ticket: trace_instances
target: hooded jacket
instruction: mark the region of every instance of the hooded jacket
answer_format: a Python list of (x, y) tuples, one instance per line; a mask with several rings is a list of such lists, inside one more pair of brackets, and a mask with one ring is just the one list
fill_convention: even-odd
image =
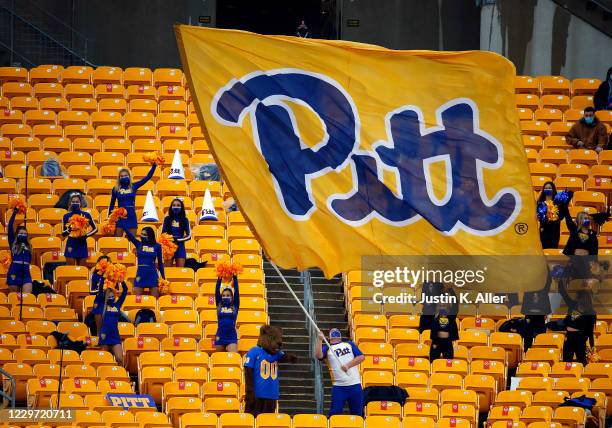
[(602, 123), (595, 117), (593, 123), (589, 125), (585, 122), (584, 118), (581, 119), (574, 124), (566, 136), (566, 141), (574, 147), (577, 148), (578, 141), (582, 141), (585, 145), (581, 148), (588, 149), (594, 149), (598, 147), (602, 148), (606, 148), (608, 140), (607, 130), (604, 124)]
[(612, 66), (608, 71), (606, 77), (606, 81), (602, 82), (597, 90), (594, 95), (594, 106), (596, 110), (608, 110), (612, 108), (608, 105), (612, 100)]

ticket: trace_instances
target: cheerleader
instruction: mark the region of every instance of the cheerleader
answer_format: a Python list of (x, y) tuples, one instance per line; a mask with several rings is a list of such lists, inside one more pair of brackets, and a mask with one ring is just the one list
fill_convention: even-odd
[(222, 280), (221, 276), (218, 279), (215, 288), (215, 302), (217, 306), (217, 310), (218, 328), (215, 337), (215, 345), (216, 351), (221, 352), (225, 351), (230, 352), (237, 352), (237, 334), (235, 325), (239, 309), (239, 296), (238, 279), (235, 274), (233, 277), (233, 290), (227, 286), (221, 292)]
[[(99, 334), (101, 330), (102, 319), (102, 315), (104, 308), (104, 298), (105, 294), (104, 287), (104, 281), (103, 272), (99, 272), (94, 267), (90, 281), (90, 295), (95, 295), (93, 306), (91, 313), (94, 317), (97, 333)], [(110, 257), (103, 255), (97, 259), (96, 267), (103, 259), (110, 263)]]
[(128, 289), (127, 285), (124, 281), (122, 284), (122, 292), (117, 300), (113, 290), (108, 288), (104, 292), (105, 299), (104, 304), (101, 327), (99, 334), (99, 344), (105, 350), (114, 354), (116, 360), (119, 365), (123, 365), (123, 354), (122, 343), (118, 328), (118, 324), (121, 312), (121, 307), (126, 297)]
[[(191, 239), (191, 231), (189, 221), (186, 216), (184, 205), (183, 201), (176, 197), (172, 202), (167, 216), (164, 219), (162, 230), (162, 233), (172, 234), (177, 247), (174, 257), (177, 267), (185, 267), (186, 253), (185, 242)], [(168, 266), (172, 266), (172, 260), (169, 260)]]
[[(421, 315), (419, 319), (419, 334), (426, 330), (430, 330), (432, 324), (434, 320), (436, 311), (436, 303), (429, 303), (430, 301), (426, 300), (422, 307)], [(442, 291), (443, 285), (440, 283), (428, 282), (424, 282), (422, 288), (422, 295), (428, 298), (440, 296)]]
[(153, 164), (145, 177), (139, 181), (132, 183), (131, 174), (128, 168), (122, 168), (119, 172), (116, 186), (112, 190), (111, 199), (108, 212), (110, 214), (114, 208), (116, 201), (118, 206), (127, 210), (127, 218), (118, 220), (115, 232), (115, 236), (119, 237), (123, 235), (123, 230), (129, 230), (133, 236), (137, 230), (137, 220), (135, 208), (135, 199), (137, 190), (151, 179), (156, 169), (156, 164)]
[(32, 260), (32, 247), (29, 241), (26, 227), (22, 225), (18, 226), (15, 231), (14, 226), (15, 218), (18, 211), (14, 209), (8, 224), (8, 241), (11, 253), (11, 263), (7, 275), (6, 281), (10, 291), (15, 292), (32, 293), (32, 280), (30, 270), (30, 264)]
[(537, 208), (538, 218), (540, 225), (540, 240), (544, 249), (551, 248), (557, 248), (560, 240), (560, 223), (562, 218), (559, 214), (559, 208), (558, 201), (554, 201), (557, 194), (556, 186), (552, 181), (548, 181), (544, 185), (537, 202)]
[(598, 244), (597, 235), (595, 231), (591, 229), (591, 220), (589, 214), (583, 211), (578, 213), (574, 222), (570, 215), (566, 207), (563, 213), (570, 235), (567, 243), (562, 253), (570, 257), (568, 270), (570, 279), (581, 279), (590, 278), (594, 276), (592, 272), (592, 262), (595, 262), (598, 254)]
[(69, 206), (70, 211), (63, 216), (63, 227), (62, 236), (68, 236), (72, 232), (72, 228), (69, 222), (73, 215), (79, 215), (85, 217), (88, 221), (91, 230), (82, 236), (78, 237), (69, 236), (66, 241), (64, 254), (69, 264), (84, 265), (88, 256), (87, 238), (93, 235), (97, 232), (97, 228), (90, 213), (81, 210), (82, 202), (80, 194), (74, 193), (70, 195)]
[(149, 288), (150, 294), (156, 298), (159, 296), (158, 287), (159, 278), (158, 269), (161, 277), (165, 279), (164, 267), (162, 253), (161, 245), (155, 241), (155, 234), (152, 228), (147, 226), (142, 229), (140, 241), (136, 239), (129, 229), (125, 230), (127, 237), (137, 249), (137, 253), (138, 265), (133, 290), (135, 295), (139, 295), (143, 294), (143, 288)]
[(521, 312), (524, 316), (525, 322), (523, 330), (524, 351), (526, 352), (532, 345), (534, 338), (538, 335), (546, 332), (546, 316), (551, 313), (551, 308), (549, 294), (552, 281), (552, 273), (549, 271), (544, 289), (537, 291), (524, 293), (523, 300), (521, 308)]
[(586, 343), (588, 339), (591, 348), (594, 348), (594, 330), (596, 322), (596, 315), (593, 307), (591, 291), (587, 290), (579, 290), (576, 294), (576, 299), (572, 299), (569, 295), (566, 289), (567, 281), (559, 281), (559, 292), (563, 298), (568, 307), (568, 311), (564, 321), (566, 331), (563, 349), (563, 362), (572, 362), (574, 354), (577, 361), (586, 366), (587, 360)]

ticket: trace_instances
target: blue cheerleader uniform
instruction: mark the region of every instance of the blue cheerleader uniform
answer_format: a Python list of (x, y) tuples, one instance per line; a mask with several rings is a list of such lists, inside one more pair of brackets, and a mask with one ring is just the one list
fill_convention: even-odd
[(14, 228), (14, 223), (17, 211), (13, 211), (8, 224), (8, 241), (12, 259), (7, 275), (6, 283), (10, 286), (20, 286), (24, 284), (32, 283), (32, 280), (30, 272), (30, 265), (32, 258), (31, 248), (27, 247), (23, 248), (19, 247), (17, 251), (13, 251), (13, 245), (16, 239)]
[(171, 234), (174, 238), (177, 245), (176, 251), (173, 257), (174, 259), (181, 258), (186, 258), (186, 253), (185, 242), (191, 239), (191, 233), (189, 221), (186, 217), (180, 218), (170, 216), (166, 216), (163, 223), (162, 232), (163, 233)]
[(158, 268), (161, 276), (161, 277), (165, 279), (164, 268), (161, 245), (157, 242), (152, 245), (144, 244), (136, 238), (127, 229), (125, 230), (127, 238), (137, 247), (137, 257), (138, 263), (134, 287), (147, 288), (151, 288), (158, 287), (158, 282), (159, 278), (157, 270)]
[(156, 169), (156, 164), (153, 164), (146, 176), (142, 179), (130, 185), (125, 186), (121, 185), (119, 189), (113, 188), (108, 213), (111, 213), (115, 206), (115, 202), (117, 202), (118, 207), (125, 208), (127, 212), (127, 218), (118, 220), (116, 225), (124, 230), (137, 228), (138, 221), (137, 220), (135, 208), (135, 199), (137, 190), (151, 179)]
[(237, 343), (236, 321), (239, 309), (239, 295), (238, 280), (235, 275), (233, 278), (233, 300), (231, 306), (223, 306), (221, 296), (221, 292), (220, 288), (222, 280), (220, 277), (217, 281), (215, 289), (215, 302), (217, 306), (217, 310), (218, 328), (215, 337), (214, 345), (225, 346)]
[(104, 305), (104, 277), (100, 275), (95, 270), (91, 277), (90, 284), (90, 295), (95, 295), (93, 306), (91, 313), (95, 315), (100, 315), (103, 313)]
[(84, 236), (79, 238), (71, 237), (69, 236), (65, 243), (64, 256), (70, 258), (88, 258), (87, 237), (91, 236), (97, 232), (97, 228), (90, 213), (81, 210), (77, 211), (72, 211), (63, 215), (63, 229), (62, 236), (67, 236), (71, 233), (67, 228), (70, 218), (74, 215), (81, 215), (88, 219), (91, 231)]
[(99, 344), (110, 346), (120, 344), (122, 343), (118, 328), (118, 324), (120, 317), (120, 311), (127, 294), (127, 285), (123, 282), (123, 289), (119, 298), (111, 303), (107, 303), (103, 315), (102, 324), (99, 335)]

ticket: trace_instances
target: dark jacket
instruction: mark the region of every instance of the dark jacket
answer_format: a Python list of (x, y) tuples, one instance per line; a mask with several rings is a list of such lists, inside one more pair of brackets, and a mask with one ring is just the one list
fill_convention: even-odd
[(583, 149), (594, 149), (597, 147), (606, 148), (608, 141), (607, 129), (606, 129), (605, 125), (595, 118), (592, 124), (588, 125), (583, 118), (574, 123), (574, 124), (566, 135), (566, 141), (577, 149), (578, 140), (584, 143)]
[(594, 106), (596, 110), (608, 110), (612, 109), (610, 105), (612, 98), (612, 66), (608, 71), (606, 76), (606, 80), (602, 82), (597, 90), (594, 95)]

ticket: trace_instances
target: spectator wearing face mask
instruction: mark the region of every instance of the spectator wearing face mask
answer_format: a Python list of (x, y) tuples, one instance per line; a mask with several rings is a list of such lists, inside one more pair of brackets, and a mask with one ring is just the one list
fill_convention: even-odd
[(218, 328), (215, 337), (214, 345), (218, 352), (237, 352), (237, 343), (236, 320), (238, 315), (240, 304), (240, 296), (237, 276), (233, 275), (233, 288), (223, 286), (221, 277), (219, 277), (215, 286), (215, 303), (217, 307)]
[(596, 110), (612, 110), (612, 67), (610, 67), (607, 73), (605, 81), (603, 81), (594, 95), (594, 105)]
[(557, 204), (554, 200), (557, 193), (555, 184), (551, 181), (545, 183), (540, 194), (537, 205), (538, 218), (540, 225), (540, 240), (544, 249), (557, 248), (560, 240), (560, 225), (562, 218), (559, 212), (559, 208)]
[(584, 111), (584, 117), (574, 124), (566, 136), (566, 141), (575, 148), (588, 149), (594, 150), (599, 153), (607, 147), (608, 139), (607, 130), (604, 124), (599, 121), (595, 116), (595, 109), (592, 107), (587, 107)]
[[(63, 236), (69, 236), (66, 241), (65, 245), (64, 254), (69, 264), (84, 265), (88, 256), (87, 237), (94, 235), (98, 231), (91, 214), (81, 210), (82, 203), (81, 196), (77, 193), (71, 194), (68, 207), (70, 211), (63, 215)], [(72, 230), (69, 221), (75, 215), (79, 215), (86, 218), (89, 222), (90, 229), (88, 233), (78, 237), (70, 236)]]

